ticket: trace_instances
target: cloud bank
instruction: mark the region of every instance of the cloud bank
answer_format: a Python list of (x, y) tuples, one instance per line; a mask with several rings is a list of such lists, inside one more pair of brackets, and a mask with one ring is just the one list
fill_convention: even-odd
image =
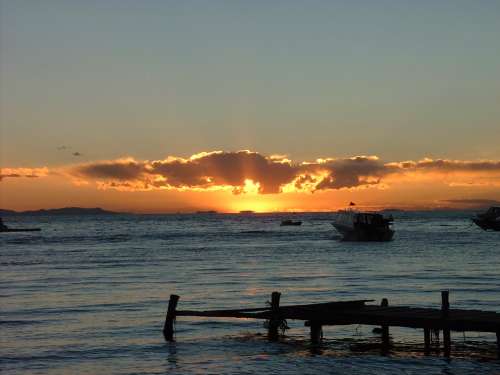
[[(131, 158), (96, 162), (74, 166), (68, 171), (71, 175), (80, 179), (96, 180), (102, 188), (132, 189), (160, 189), (199, 190), (230, 189), (236, 194), (245, 193), (250, 183), (261, 194), (274, 194), (282, 192), (301, 191), (313, 192), (322, 190), (363, 188), (373, 186), (382, 186), (384, 181), (407, 175), (449, 175), (467, 177), (472, 181), (482, 181), (486, 178), (490, 183), (500, 183), (500, 161), (472, 161), (437, 159), (425, 159), (418, 161), (409, 161), (384, 163), (377, 156), (359, 156), (343, 158), (330, 158), (318, 159), (312, 162), (293, 162), (284, 156), (268, 156), (245, 150), (234, 152), (225, 152), (221, 151), (205, 152), (185, 158), (171, 156), (163, 160), (139, 161)], [(467, 183), (461, 178), (454, 178), (456, 183)]]
[[(492, 160), (466, 161), (468, 160), (426, 159), (418, 161), (383, 162), (377, 156), (359, 156), (340, 158), (324, 158), (313, 161), (294, 162), (282, 155), (274, 155), (268, 156), (255, 152), (245, 150), (233, 152), (216, 151), (199, 153), (188, 158), (170, 156), (163, 160), (142, 161), (128, 158), (71, 165), (56, 170), (58, 174), (67, 176), (77, 183), (86, 183), (95, 182), (102, 189), (114, 189), (130, 191), (139, 190), (169, 189), (184, 190), (231, 190), (235, 195), (252, 191), (261, 194), (275, 194), (285, 192), (312, 192), (324, 190), (357, 189), (372, 187), (385, 188), (391, 183), (410, 178), (427, 178), (446, 183), (450, 186), (472, 185), (487, 185), (500, 186), (500, 161)], [(1, 177), (37, 177), (46, 176), (50, 171), (46, 168), (3, 168)]]

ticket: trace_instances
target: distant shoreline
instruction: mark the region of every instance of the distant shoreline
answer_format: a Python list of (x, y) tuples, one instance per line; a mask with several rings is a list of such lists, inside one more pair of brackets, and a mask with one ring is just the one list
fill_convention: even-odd
[[(97, 207), (93, 208), (71, 207), (58, 208), (33, 210), (18, 211), (6, 209), (0, 209), (0, 216), (31, 215), (118, 215), (201, 215), (210, 213), (212, 215), (223, 215), (227, 214), (236, 215), (243, 215), (247, 212), (238, 212), (204, 211), (185, 211), (163, 212), (141, 212), (119, 211), (112, 211)], [(394, 208), (390, 208), (375, 210), (368, 210), (371, 211), (385, 213), (425, 212), (477, 212), (483, 210), (488, 207), (482, 208), (458, 208), (445, 207), (441, 208), (404, 209)], [(317, 214), (332, 214), (338, 212), (338, 210), (332, 210), (330, 211), (281, 211), (259, 212), (251, 212), (254, 214), (280, 214), (284, 215)]]
[(0, 209), (0, 215), (104, 215), (127, 214), (132, 214), (128, 212), (118, 212), (105, 210), (99, 207), (93, 208), (69, 207), (65, 207), (63, 208), (43, 209), (35, 210), (19, 211), (3, 209)]

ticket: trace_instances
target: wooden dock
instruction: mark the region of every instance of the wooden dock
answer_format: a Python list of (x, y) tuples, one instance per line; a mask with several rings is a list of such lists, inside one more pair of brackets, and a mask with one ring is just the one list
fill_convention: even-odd
[(451, 348), (451, 331), (467, 331), (496, 333), (498, 358), (500, 358), (500, 313), (477, 310), (449, 309), (449, 292), (444, 290), (441, 294), (441, 309), (425, 308), (418, 308), (406, 306), (389, 306), (388, 299), (383, 299), (381, 305), (367, 305), (370, 300), (341, 301), (301, 305), (280, 306), (280, 293), (273, 292), (267, 306), (259, 308), (253, 308), (222, 310), (195, 311), (191, 310), (176, 310), (179, 296), (171, 295), (163, 332), (166, 341), (174, 341), (174, 322), (176, 317), (183, 316), (212, 317), (222, 318), (226, 317), (237, 318), (263, 319), (268, 321), (268, 336), (270, 340), (277, 340), (280, 332), (288, 328), (286, 324), (286, 320), (300, 320), (305, 321), (305, 326), (310, 327), (310, 340), (315, 344), (320, 343), (322, 336), (322, 327), (328, 325), (345, 325), (358, 324), (379, 326), (382, 347), (389, 348), (390, 344), (389, 327), (405, 327), (419, 329), (423, 329), (424, 337), (424, 350), (428, 355), (431, 345), (431, 333), (439, 339), (439, 332), (443, 333), (444, 356), (450, 356)]

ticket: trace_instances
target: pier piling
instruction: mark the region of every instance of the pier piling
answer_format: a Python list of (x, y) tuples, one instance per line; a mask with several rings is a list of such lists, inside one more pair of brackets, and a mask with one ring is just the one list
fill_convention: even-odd
[(269, 319), (268, 332), (268, 336), (269, 340), (274, 341), (278, 340), (279, 334), (278, 332), (281, 321), (281, 318), (279, 309), (280, 299), (281, 293), (274, 291), (271, 296), (271, 319)]
[(431, 332), (429, 328), (424, 328), (424, 354), (428, 355), (429, 353), (430, 355), (431, 334)]
[(499, 360), (500, 358), (500, 330), (496, 332), (497, 346), (497, 356)]
[(310, 324), (310, 335), (311, 343), (315, 345), (319, 344), (321, 342), (322, 336), (322, 325), (319, 323), (315, 321), (311, 321)]
[(442, 304), (441, 308), (443, 323), (443, 333), (444, 353), (445, 357), (449, 357), (451, 349), (451, 336), (450, 329), (448, 325), (449, 311), (449, 291), (442, 291), (441, 294), (442, 300)]
[(168, 307), (164, 326), (163, 330), (163, 334), (166, 341), (174, 341), (173, 337), (174, 335), (174, 323), (176, 316), (176, 309), (179, 298), (179, 295), (171, 294)]
[[(383, 325), (381, 326), (382, 334), (382, 344), (384, 349), (388, 349), (389, 345), (390, 347), (389, 327), (388, 325)], [(389, 305), (388, 300), (387, 298), (383, 298), (381, 302), (381, 307), (388, 307)]]

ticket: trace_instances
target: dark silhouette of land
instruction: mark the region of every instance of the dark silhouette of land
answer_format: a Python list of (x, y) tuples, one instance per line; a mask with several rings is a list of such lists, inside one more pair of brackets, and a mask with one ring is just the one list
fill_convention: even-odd
[(98, 207), (94, 208), (68, 207), (63, 208), (47, 209), (20, 211), (8, 210), (4, 209), (0, 209), (0, 216), (15, 215), (102, 215), (119, 214), (123, 212), (108, 211)]

